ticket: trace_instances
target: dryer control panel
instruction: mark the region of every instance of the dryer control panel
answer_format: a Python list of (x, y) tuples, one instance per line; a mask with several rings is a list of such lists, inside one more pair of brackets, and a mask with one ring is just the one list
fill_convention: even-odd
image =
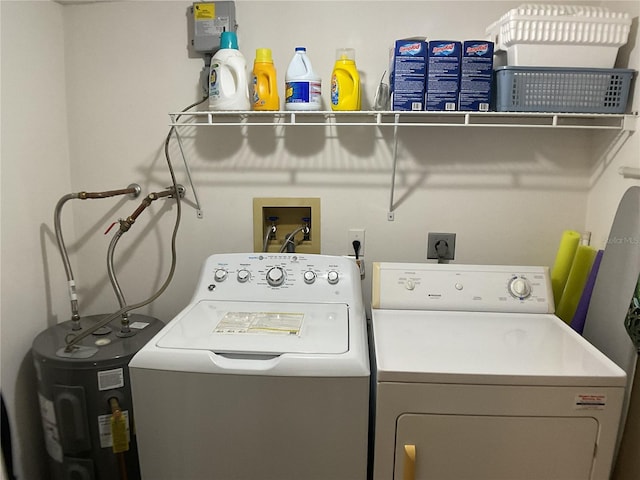
[(345, 299), (355, 296), (361, 291), (359, 270), (354, 261), (344, 257), (321, 255), (254, 253), (240, 254), (221, 254), (209, 256), (203, 267), (197, 289), (193, 300), (212, 299), (258, 301), (284, 301), (295, 300), (303, 302), (345, 302)]
[(554, 304), (548, 267), (517, 266), (430, 264), (374, 263), (373, 268), (372, 308), (456, 311), (476, 311), (526, 313), (554, 313)]

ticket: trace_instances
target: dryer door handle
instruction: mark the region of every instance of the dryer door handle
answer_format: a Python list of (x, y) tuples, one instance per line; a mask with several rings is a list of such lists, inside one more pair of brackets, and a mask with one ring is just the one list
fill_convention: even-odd
[(403, 480), (415, 480), (415, 472), (416, 450), (416, 446), (412, 444), (404, 445), (404, 455), (403, 476)]

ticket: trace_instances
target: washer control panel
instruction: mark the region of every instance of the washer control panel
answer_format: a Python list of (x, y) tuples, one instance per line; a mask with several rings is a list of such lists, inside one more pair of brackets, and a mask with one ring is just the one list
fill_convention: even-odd
[(296, 297), (299, 301), (328, 301), (337, 301), (336, 292), (352, 291), (354, 282), (360, 282), (358, 267), (353, 260), (343, 257), (320, 255), (313, 255), (254, 253), (256, 254), (227, 254), (213, 255), (205, 262), (194, 299), (204, 299), (219, 298), (227, 300), (235, 299), (260, 300), (264, 298)]
[(476, 311), (538, 313), (554, 313), (554, 304), (548, 267), (517, 266), (429, 264), (373, 263), (372, 308), (457, 311)]

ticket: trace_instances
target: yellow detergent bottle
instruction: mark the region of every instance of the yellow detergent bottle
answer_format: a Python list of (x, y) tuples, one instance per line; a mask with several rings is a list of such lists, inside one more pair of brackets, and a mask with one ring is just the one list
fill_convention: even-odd
[(331, 108), (335, 111), (356, 111), (361, 109), (361, 100), (360, 79), (358, 71), (355, 64), (355, 50), (351, 48), (341, 48), (337, 50), (336, 61), (333, 71), (331, 81)]
[(271, 50), (267, 48), (260, 48), (256, 50), (256, 55), (253, 68), (253, 74), (252, 85), (253, 91), (252, 102), (253, 110), (260, 110), (275, 111), (279, 110), (279, 99), (277, 85), (276, 71), (273, 63)]

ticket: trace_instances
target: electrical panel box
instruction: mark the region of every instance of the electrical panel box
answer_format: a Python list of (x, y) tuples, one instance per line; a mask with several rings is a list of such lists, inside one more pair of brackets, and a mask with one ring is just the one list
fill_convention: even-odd
[(237, 26), (235, 12), (235, 5), (234, 1), (217, 1), (215, 2), (197, 2), (193, 4), (190, 10), (192, 23), (192, 32), (191, 45), (196, 53), (213, 53), (220, 48), (220, 36), (223, 31), (236, 31)]

